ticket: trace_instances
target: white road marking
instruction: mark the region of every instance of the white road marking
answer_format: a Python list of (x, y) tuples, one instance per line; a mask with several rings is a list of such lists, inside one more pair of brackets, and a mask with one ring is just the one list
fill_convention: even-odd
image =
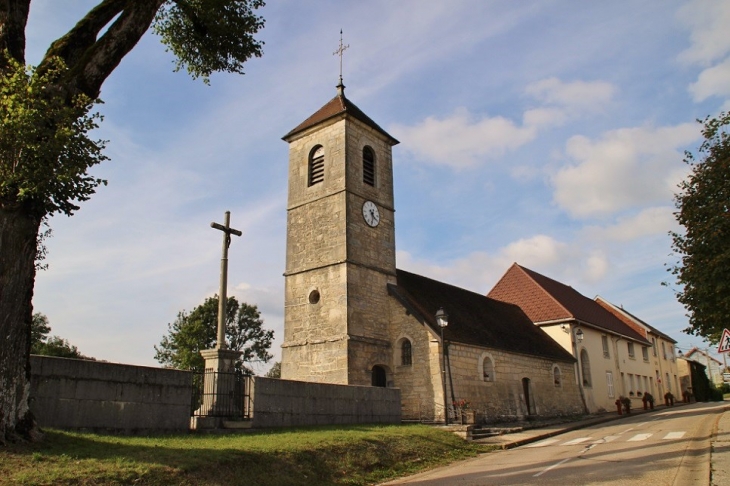
[(630, 441), (643, 441), (647, 439), (653, 435), (654, 434), (648, 433), (644, 433), (646, 434), (638, 434), (627, 440)]
[(572, 458), (567, 458), (553, 465), (534, 475), (533, 477), (538, 477), (552, 469), (570, 460)]
[(562, 439), (548, 439), (528, 445), (524, 446), (527, 448), (531, 448), (542, 447), (550, 445), (560, 441)]
[(666, 436), (662, 438), (665, 440), (680, 439), (684, 436), (686, 432), (682, 431), (678, 431), (680, 432), (671, 432), (666, 435)]
[(584, 437), (580, 438), (577, 438), (562, 444), (563, 446), (576, 445), (589, 440), (592, 438), (590, 437)]

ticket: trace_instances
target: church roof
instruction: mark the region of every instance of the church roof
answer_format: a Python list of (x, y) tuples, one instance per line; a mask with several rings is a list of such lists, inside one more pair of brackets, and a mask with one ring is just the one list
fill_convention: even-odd
[(317, 111), (284, 136), (282, 140), (287, 140), (299, 133), (305, 130), (335, 117), (343, 117), (351, 116), (387, 137), (392, 145), (396, 145), (400, 142), (390, 135), (369, 117), (344, 95), (344, 86), (338, 85), (338, 94)]
[(435, 314), (441, 306), (449, 316), (448, 325), (444, 330), (444, 339), (448, 341), (484, 347), (559, 361), (575, 362), (573, 356), (532, 322), (518, 306), (492, 299), (480, 294), (401, 270), (397, 270), (397, 285), (389, 284), (389, 292), (414, 316), (438, 334), (440, 329), (435, 320)]
[(581, 294), (571, 287), (514, 263), (500, 280), (487, 295), (492, 298), (520, 306), (533, 322), (537, 324), (567, 320), (576, 320), (584, 324), (611, 332), (639, 342), (643, 344), (650, 344), (645, 337), (627, 325), (595, 301)]

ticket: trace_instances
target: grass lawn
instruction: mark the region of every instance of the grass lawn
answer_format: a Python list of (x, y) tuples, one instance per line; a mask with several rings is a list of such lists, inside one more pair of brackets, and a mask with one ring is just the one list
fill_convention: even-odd
[(0, 446), (0, 484), (57, 485), (70, 484), (93, 485), (263, 485), (367, 485), (431, 468), (488, 451), (487, 447), (464, 441), (453, 434), (439, 428), (419, 425), (326, 427), (274, 430), (238, 434), (196, 434), (135, 437), (87, 434), (47, 430), (45, 438), (39, 443)]

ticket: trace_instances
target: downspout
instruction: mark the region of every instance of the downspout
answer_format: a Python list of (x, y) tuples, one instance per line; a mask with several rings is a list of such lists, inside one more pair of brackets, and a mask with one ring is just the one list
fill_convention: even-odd
[(618, 343), (621, 339), (620, 335), (619, 337), (613, 338), (612, 336), (611, 340), (613, 344), (614, 350), (614, 358), (616, 369), (618, 373), (618, 378), (620, 378), (621, 384), (621, 391), (620, 396), (627, 396), (625, 388), (625, 383), (621, 371), (620, 361), (619, 360)]

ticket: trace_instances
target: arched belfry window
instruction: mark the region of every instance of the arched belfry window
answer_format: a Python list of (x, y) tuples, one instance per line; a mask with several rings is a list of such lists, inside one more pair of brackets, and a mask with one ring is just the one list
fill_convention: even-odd
[(583, 385), (588, 387), (592, 386), (591, 376), (590, 365), (588, 354), (586, 350), (582, 348), (580, 355), (580, 362)]
[(403, 339), (401, 346), (401, 365), (412, 365), (412, 345), (409, 339)]
[(311, 186), (320, 183), (324, 181), (324, 149), (320, 144), (319, 146), (314, 147), (310, 153), (308, 168), (308, 185)]
[(368, 185), (373, 186), (375, 185), (375, 155), (373, 149), (366, 145), (363, 149), (363, 182)]

